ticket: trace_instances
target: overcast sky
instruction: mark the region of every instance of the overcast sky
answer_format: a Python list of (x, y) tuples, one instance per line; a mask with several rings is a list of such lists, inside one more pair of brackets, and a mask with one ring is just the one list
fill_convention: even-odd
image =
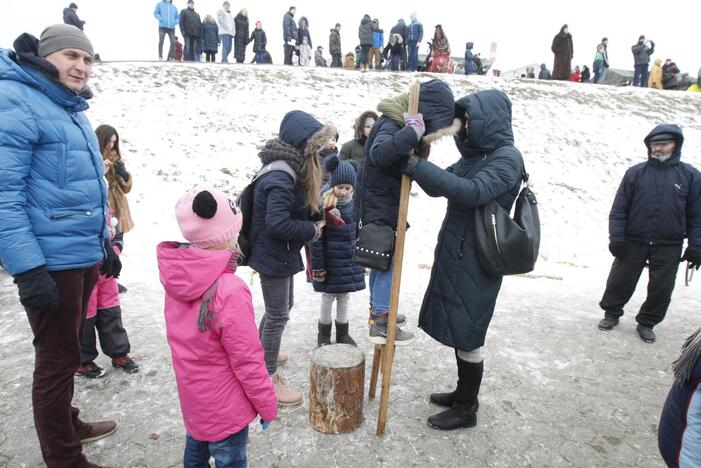
[[(282, 62), (282, 16), (293, 3), (297, 8), (296, 18), (308, 16), (313, 46), (323, 45), (327, 54), (329, 30), (339, 21), (342, 25), (342, 44), (344, 55), (358, 44), (358, 25), (365, 12), (378, 20), (387, 34), (400, 17), (408, 22), (410, 13), (415, 11), (425, 30), (422, 52), (426, 50), (425, 41), (431, 38), (436, 24), (442, 24), (451, 44), (453, 55), (463, 56), (465, 41), (475, 42), (475, 50), (489, 57), (490, 43), (497, 42), (497, 67), (505, 71), (528, 64), (546, 62), (551, 69), (553, 58), (550, 48), (552, 39), (564, 23), (569, 24), (574, 44), (574, 64), (586, 64), (591, 67), (596, 45), (604, 35), (609, 38), (609, 56), (612, 67), (633, 69), (631, 47), (642, 33), (657, 43), (655, 58), (673, 58), (681, 68), (694, 76), (701, 65), (700, 46), (692, 33), (698, 29), (698, 17), (694, 14), (684, 14), (684, 8), (671, 17), (661, 9), (659, 0), (617, 1), (592, 0), (575, 2), (556, 0), (462, 2), (435, 0), (430, 2), (410, 1), (391, 2), (356, 0), (342, 2), (302, 0), (260, 0), (256, 2), (231, 1), (232, 13), (247, 7), (252, 29), (256, 20), (261, 20), (268, 39), (268, 49), (276, 63)], [(157, 22), (153, 15), (156, 0), (77, 0), (79, 17), (87, 22), (85, 30), (104, 60), (157, 60)], [(3, 13), (0, 17), (0, 47), (11, 48), (14, 38), (24, 31), (39, 35), (45, 26), (62, 21), (62, 10), (71, 2), (60, 0), (2, 0)], [(216, 15), (222, 0), (196, 0), (195, 7), (202, 17), (207, 14)], [(179, 10), (186, 7), (186, 0), (173, 0)], [(250, 45), (246, 60), (253, 58)]]

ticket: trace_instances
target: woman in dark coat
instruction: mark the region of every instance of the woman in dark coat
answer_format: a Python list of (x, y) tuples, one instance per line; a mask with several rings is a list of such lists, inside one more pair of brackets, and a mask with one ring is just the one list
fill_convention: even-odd
[(220, 41), (219, 36), (219, 30), (216, 22), (212, 15), (207, 15), (202, 26), (202, 32), (203, 50), (205, 54), (207, 62), (215, 62), (215, 57), (218, 51), (218, 46)]
[(355, 121), (353, 126), (354, 132), (354, 138), (343, 144), (339, 156), (341, 160), (350, 160), (362, 163), (364, 156), (364, 151), (365, 143), (372, 127), (379, 117), (377, 113), (373, 111), (365, 111)]
[(235, 26), (234, 47), (234, 55), (237, 63), (244, 63), (247, 44), (250, 42), (249, 37), (249, 20), (247, 14), (247, 9), (243, 8), (234, 19)]
[(304, 37), (306, 37), (309, 46), (313, 49), (313, 46), (309, 30), (309, 22), (307, 17), (301, 17), (298, 23), (298, 39), (296, 44), (297, 46), (301, 45)]
[(551, 49), (554, 54), (554, 64), (552, 74), (552, 80), (569, 80), (571, 73), (571, 63), (573, 56), (573, 46), (572, 37), (568, 30), (567, 24), (565, 24), (554, 38), (552, 44)]
[(473, 223), (475, 209), (495, 199), (505, 210), (510, 210), (518, 194), (524, 169), (521, 153), (515, 148), (511, 122), (511, 104), (507, 96), (500, 91), (490, 90), (469, 95), (456, 102), (456, 113), (463, 121), (463, 129), (455, 138), (456, 145), (462, 156), (459, 161), (444, 170), (430, 162), (411, 156), (404, 170), (430, 196), (448, 198), (447, 211), (438, 238), (430, 281), (425, 294), (419, 317), (419, 326), (437, 341), (455, 349), (458, 369), (457, 389), (449, 393), (433, 393), (430, 400), (436, 405), (450, 407), (445, 411), (428, 418), (428, 422), (434, 428), (448, 430), (475, 425), (478, 406), (478, 395), (483, 373), (483, 361), (481, 352), (503, 278), (488, 276), (480, 265), (475, 247)]

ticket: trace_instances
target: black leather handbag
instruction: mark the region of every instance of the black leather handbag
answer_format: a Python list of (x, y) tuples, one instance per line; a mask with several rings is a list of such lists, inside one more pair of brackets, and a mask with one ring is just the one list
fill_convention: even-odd
[(390, 226), (373, 222), (361, 226), (357, 238), (353, 259), (353, 263), (376, 270), (389, 271), (394, 252), (395, 240), (395, 232)]
[(537, 198), (528, 185), (528, 174), (524, 172), (523, 179), (525, 185), (516, 200), (513, 219), (495, 200), (475, 209), (476, 248), (480, 264), (487, 274), (494, 277), (527, 273), (533, 270), (538, 257), (540, 241), (540, 225)]

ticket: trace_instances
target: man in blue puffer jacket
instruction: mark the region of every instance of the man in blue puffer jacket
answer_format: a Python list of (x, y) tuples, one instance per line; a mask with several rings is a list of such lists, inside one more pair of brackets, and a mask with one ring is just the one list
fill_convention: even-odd
[(39, 40), (25, 33), (14, 42), (15, 51), (0, 49), (0, 219), (0, 261), (14, 278), (34, 335), (35, 365), (32, 398), (35, 424), (44, 459), (48, 467), (90, 467), (82, 452), (81, 440), (101, 438), (114, 432), (116, 424), (112, 422), (85, 424), (78, 419), (78, 410), (71, 406), (74, 372), (80, 364), (80, 330), (85, 316), (87, 303), (98, 276), (98, 262), (104, 259), (102, 271), (107, 276), (117, 277), (121, 268), (118, 257), (109, 246), (107, 195), (102, 159), (96, 136), (83, 112), (89, 107), (84, 96), (91, 94), (87, 86), (93, 62), (93, 48), (85, 34), (74, 26), (61, 24), (48, 27)]
[(416, 13), (412, 13), (410, 17), (411, 19), (411, 23), (407, 28), (407, 33), (406, 41), (408, 48), (408, 60), (407, 71), (417, 71), (418, 65), (418, 50), (423, 37), (423, 26), (417, 19)]
[(175, 57), (175, 28), (179, 23), (179, 16), (178, 9), (172, 4), (172, 0), (161, 0), (156, 6), (154, 10), (154, 17), (159, 21), (159, 39), (158, 52), (159, 60), (162, 60), (163, 56), (162, 52), (165, 35), (168, 34), (170, 47), (167, 59), (172, 61)]
[[(623, 308), (632, 296), (645, 265), (649, 264), (648, 296), (636, 317), (638, 334), (643, 341), (650, 343), (656, 341), (652, 328), (663, 320), (670, 303), (680, 259), (689, 261), (697, 270), (701, 264), (701, 173), (691, 165), (680, 162), (682, 145), (684, 140), (681, 129), (676, 125), (658, 125), (644, 139), (648, 152), (648, 161), (632, 167), (626, 173), (616, 195), (609, 217), (610, 251), (615, 258), (600, 305), (605, 312), (605, 318), (599, 322), (599, 329), (607, 331), (616, 326), (623, 313)], [(688, 247), (681, 257), (684, 238), (688, 238)]]

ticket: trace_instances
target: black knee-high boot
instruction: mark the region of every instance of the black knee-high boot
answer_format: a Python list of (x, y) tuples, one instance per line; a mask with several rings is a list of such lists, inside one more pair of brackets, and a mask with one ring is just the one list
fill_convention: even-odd
[[(457, 386), (456, 389), (450, 392), (446, 392), (430, 393), (430, 402), (439, 406), (446, 407), (452, 407), (455, 401), (456, 396), (457, 392)], [(457, 349), (454, 349), (456, 361), (460, 361), (457, 354)]]
[(437, 429), (444, 430), (452, 430), (465, 427), (475, 427), (477, 420), (476, 415), (479, 405), (478, 400), (478, 396), (483, 374), (483, 361), (476, 363), (472, 363), (462, 360), (456, 356), (458, 368), (458, 382), (453, 404), (449, 409), (428, 418), (429, 425)]

